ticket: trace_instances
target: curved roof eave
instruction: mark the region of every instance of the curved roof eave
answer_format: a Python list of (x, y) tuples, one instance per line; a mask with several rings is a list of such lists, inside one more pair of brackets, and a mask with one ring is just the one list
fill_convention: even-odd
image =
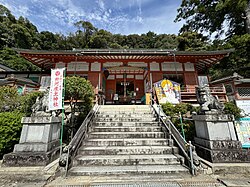
[(35, 50), (23, 49), (13, 48), (16, 52), (20, 53), (37, 54), (45, 54), (74, 55), (85, 55), (83, 54), (92, 55), (130, 55), (134, 54), (139, 55), (223, 55), (228, 54), (234, 51), (234, 49), (221, 50), (213, 51), (181, 51), (162, 49), (140, 49), (142, 50), (136, 49), (91, 49), (63, 50)]

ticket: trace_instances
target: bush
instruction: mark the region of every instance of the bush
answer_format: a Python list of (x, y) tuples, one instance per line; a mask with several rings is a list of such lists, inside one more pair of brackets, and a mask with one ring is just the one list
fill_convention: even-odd
[(0, 113), (0, 135), (1, 133), (0, 140), (0, 157), (1, 159), (3, 155), (12, 151), (15, 144), (17, 144), (19, 140), (22, 128), (21, 119), (24, 115), (25, 114), (15, 111), (13, 112), (4, 112)]
[(169, 103), (165, 103), (167, 104), (163, 104), (162, 107), (162, 108), (164, 112), (167, 116), (174, 117), (175, 113), (174, 107), (175, 108), (173, 104)]
[(14, 87), (7, 86), (4, 86), (0, 87), (0, 112), (14, 111), (15, 110), (19, 108), (21, 104), (20, 96), (19, 96), (16, 88)]
[[(193, 106), (190, 104), (185, 103), (181, 103), (176, 105), (174, 105), (170, 103), (167, 103), (162, 105), (162, 108), (166, 115), (170, 117), (171, 120), (176, 127), (182, 135), (182, 125), (184, 130), (186, 140), (189, 141), (189, 140), (193, 140), (195, 135), (195, 129), (194, 122), (190, 119), (189, 121), (188, 118), (189, 116), (190, 118), (193, 111), (197, 111), (197, 108)], [(181, 124), (179, 111), (181, 114), (183, 119), (182, 124)]]
[(225, 104), (224, 112), (227, 114), (229, 114), (234, 115), (235, 119), (238, 119), (244, 116), (241, 115), (241, 109), (238, 107), (232, 102), (228, 102), (226, 103)]
[(7, 86), (3, 86), (1, 87), (0, 88), (0, 128), (0, 159), (5, 154), (12, 151), (13, 150), (13, 146), (18, 143), (20, 137), (22, 126), (21, 122), (21, 118), (24, 116), (30, 116), (31, 112), (31, 108), (32, 106), (35, 102), (37, 97), (43, 94), (40, 92), (35, 92), (29, 93), (23, 96), (18, 95), (17, 89), (14, 87)]
[(44, 93), (42, 92), (33, 92), (29, 93), (21, 97), (21, 105), (20, 112), (25, 113), (26, 116), (30, 116), (32, 112), (32, 106), (35, 104), (37, 96), (38, 97), (42, 97)]

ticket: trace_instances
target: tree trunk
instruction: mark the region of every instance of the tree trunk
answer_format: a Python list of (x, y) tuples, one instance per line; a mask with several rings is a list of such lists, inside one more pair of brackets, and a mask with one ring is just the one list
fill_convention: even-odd
[(245, 12), (246, 14), (245, 27), (246, 25), (246, 33), (250, 34), (250, 2), (249, 0), (248, 5)]

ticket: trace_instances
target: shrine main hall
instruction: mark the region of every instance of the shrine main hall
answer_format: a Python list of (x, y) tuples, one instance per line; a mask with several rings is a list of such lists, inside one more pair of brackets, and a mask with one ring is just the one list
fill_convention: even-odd
[[(144, 50), (118, 49), (91, 49), (60, 51), (53, 51), (33, 50), (15, 49), (19, 54), (26, 59), (43, 70), (39, 73), (27, 73), (26, 78), (36, 79), (40, 86), (44, 86), (45, 82), (49, 82), (50, 74), (50, 69), (57, 68), (61, 68), (65, 67), (67, 76), (77, 75), (88, 79), (97, 91), (104, 94), (107, 102), (112, 102), (115, 95), (122, 100), (135, 95), (138, 101), (147, 93), (152, 92), (154, 83), (163, 79), (168, 79), (181, 84), (181, 101), (190, 103), (195, 102), (195, 86), (208, 84), (209, 78), (207, 75), (208, 69), (229, 54), (233, 50), (209, 51), (185, 51), (163, 50), (154, 49)], [(212, 94), (216, 94), (221, 100), (225, 100), (225, 90), (222, 86), (221, 88), (211, 88)]]

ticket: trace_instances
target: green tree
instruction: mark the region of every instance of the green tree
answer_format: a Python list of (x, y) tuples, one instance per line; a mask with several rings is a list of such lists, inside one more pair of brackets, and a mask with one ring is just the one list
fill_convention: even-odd
[(156, 40), (154, 46), (154, 48), (161, 49), (177, 49), (178, 43), (177, 36), (173, 34), (158, 34), (160, 35), (156, 35)]
[(209, 74), (210, 74), (213, 80), (216, 79), (226, 76), (229, 76), (236, 72), (245, 77), (249, 77), (250, 73), (250, 52), (249, 54), (250, 48), (250, 34), (247, 34), (239, 36), (236, 35), (232, 37), (229, 41), (225, 42), (219, 41), (222, 43), (218, 45), (216, 43), (215, 45), (215, 49), (219, 49), (223, 48), (225, 49), (229, 48), (233, 48), (236, 50), (229, 55), (229, 56), (222, 59), (220, 63), (215, 65), (209, 70)]
[[(208, 46), (208, 49), (216, 50), (219, 49), (235, 48), (235, 52), (231, 53), (229, 57), (224, 58), (220, 63), (221, 64), (216, 64), (213, 68), (209, 70), (211, 74), (213, 79), (221, 78), (222, 77), (232, 75), (234, 71), (246, 77), (249, 77), (250, 67), (249, 47), (250, 43), (250, 0), (209, 0), (205, 1), (187, 0), (183, 0), (181, 6), (178, 10), (178, 14), (175, 21), (179, 21), (183, 19), (187, 21), (182, 28), (180, 32), (189, 31), (206, 31), (212, 33), (217, 33), (217, 35), (224, 33), (226, 28), (227, 39), (223, 41), (221, 40), (215, 40), (211, 46)], [(228, 23), (227, 27), (224, 27), (225, 23)]]
[(109, 48), (114, 49), (122, 49), (123, 47), (117, 43), (111, 43), (109, 46)]
[(125, 35), (117, 34), (113, 34), (113, 36), (112, 36), (114, 41), (112, 41), (116, 43), (121, 46), (127, 45), (125, 43), (125, 41), (126, 36)]
[[(29, 49), (31, 48), (40, 49), (40, 46), (38, 46), (38, 40), (39, 42), (38, 36), (39, 34), (37, 29), (36, 26), (31, 23), (28, 19), (21, 16), (20, 16), (17, 21), (16, 27), (18, 27), (19, 31), (14, 33), (18, 36), (16, 36), (16, 41), (18, 38), (18, 42), (16, 42), (16, 46), (19, 48), (25, 48)], [(15, 24), (12, 24), (12, 28), (14, 26)], [(19, 43), (20, 41), (20, 45)]]
[(5, 48), (2, 50), (0, 50), (0, 63), (6, 65), (6, 66), (16, 70), (19, 71), (36, 71), (41, 70), (36, 66), (34, 65), (30, 62), (21, 57), (13, 50), (9, 48)]
[(55, 34), (55, 35), (57, 42), (56, 49), (61, 50), (73, 50), (71, 49), (75, 47), (73, 46), (72, 45), (68, 40), (68, 37), (62, 34), (58, 34), (59, 33)]
[(26, 48), (28, 49), (32, 47), (35, 43), (33, 40), (35, 36), (36, 36), (38, 32), (36, 27), (26, 18), (25, 18), (21, 16), (17, 21), (16, 19), (7, 8), (2, 5), (0, 5), (0, 24), (1, 22), (0, 29), (0, 49), (2, 49), (5, 47), (9, 47)]
[(39, 46), (40, 44), (41, 49), (45, 50), (49, 50), (56, 49), (57, 43), (57, 39), (55, 35), (56, 34), (51, 33), (53, 32), (45, 31), (43, 31), (39, 34), (38, 35), (40, 43)]
[(14, 34), (15, 39), (15, 43), (14, 47), (28, 49), (30, 49), (32, 45), (32, 37), (28, 29), (23, 26), (24, 25), (18, 24), (13, 24), (12, 23), (11, 28)]
[(102, 29), (98, 31), (93, 35), (91, 37), (89, 46), (91, 47), (89, 48), (107, 48), (105, 49), (109, 48), (109, 46), (112, 42), (112, 33), (109, 32)]
[(223, 24), (226, 22), (229, 24), (228, 33), (230, 35), (237, 34), (237, 35), (241, 34), (250, 33), (250, 4), (249, 0), (208, 0), (204, 1), (194, 0), (182, 0), (181, 6), (178, 10), (178, 14), (175, 21), (185, 20), (186, 22), (182, 27), (181, 31), (206, 31), (212, 33), (216, 32), (219, 34), (224, 33), (225, 29)]
[(208, 38), (204, 36), (203, 35), (196, 32), (185, 32), (181, 34), (177, 37), (179, 43), (178, 45), (178, 49), (182, 51), (194, 50), (198, 51), (201, 50), (206, 50), (206, 49), (208, 45)]
[(94, 98), (93, 88), (90, 82), (87, 80), (83, 78), (77, 76), (73, 76), (71, 77), (66, 77), (66, 85), (65, 100), (69, 100), (69, 102), (71, 110), (71, 122), (70, 126), (71, 136), (72, 138), (74, 132), (77, 128), (76, 119), (77, 121), (76, 116), (75, 117), (76, 112), (80, 112), (82, 116), (86, 116), (86, 115), (90, 110), (92, 106), (93, 96)]
[(0, 5), (0, 49), (3, 49), (4, 47), (13, 46), (14, 44), (14, 34), (10, 27), (11, 24), (16, 22), (15, 18), (7, 8), (2, 5)]
[[(93, 24), (87, 21), (79, 21), (74, 24), (78, 29), (77, 34), (77, 35), (81, 37), (82, 35), (84, 39), (84, 42), (82, 46), (84, 48), (88, 48), (89, 46), (91, 34), (92, 35), (98, 30), (92, 25)], [(81, 28), (83, 28), (83, 32), (82, 33)]]
[(76, 76), (72, 76), (70, 77), (66, 77), (66, 86), (65, 99), (69, 100), (70, 101), (70, 105), (73, 112), (76, 111), (77, 103), (77, 102), (81, 100), (81, 102), (86, 106), (83, 106), (87, 108), (91, 107), (91, 104), (93, 100), (93, 88), (90, 82), (87, 80), (83, 78)]
[(131, 34), (125, 37), (124, 45), (128, 47), (128, 48), (137, 49), (142, 48), (146, 48), (145, 43), (140, 35), (136, 34)]
[(145, 48), (151, 49), (154, 48), (156, 40), (156, 36), (157, 36), (154, 32), (150, 31), (145, 34), (142, 34), (141, 37), (140, 41), (141, 40), (143, 40), (144, 45), (144, 49)]

